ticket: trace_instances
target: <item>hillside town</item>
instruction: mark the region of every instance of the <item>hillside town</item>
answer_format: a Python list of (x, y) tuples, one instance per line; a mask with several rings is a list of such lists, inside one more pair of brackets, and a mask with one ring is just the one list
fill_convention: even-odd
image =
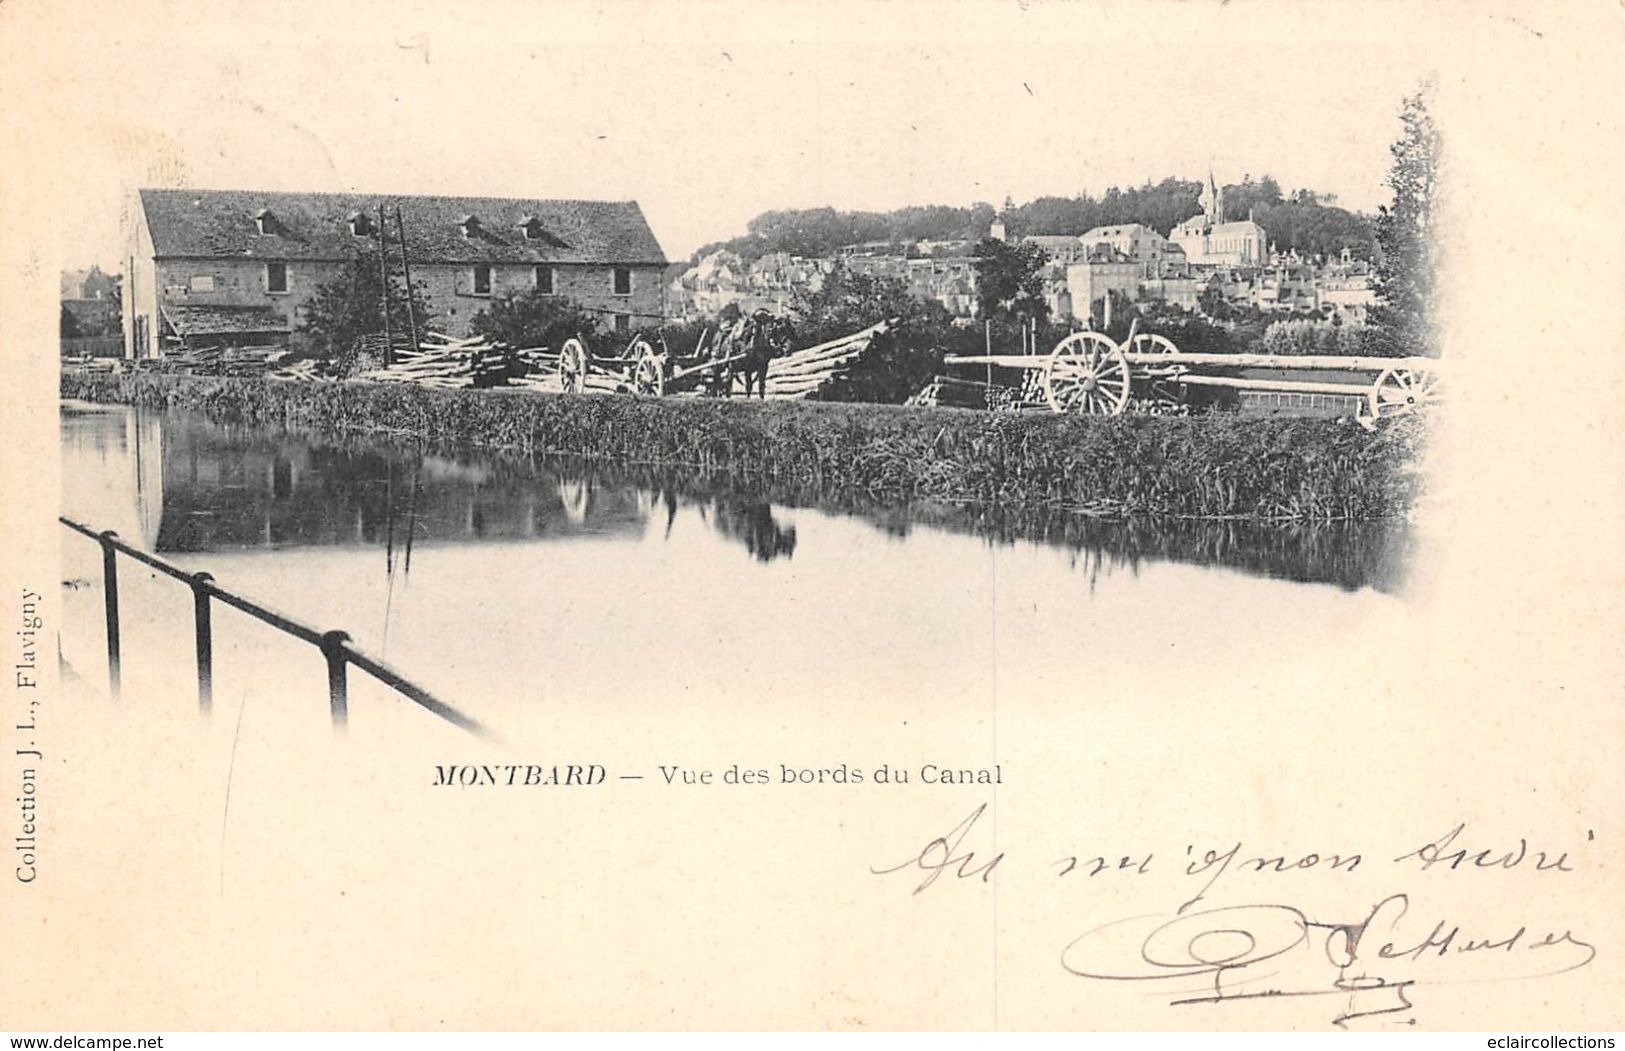
[[(1251, 218), (1229, 217), (1224, 191), (1210, 174), (1197, 203), (1201, 209), (1163, 234), (1140, 222), (1098, 226), (1080, 235), (1030, 234), (1013, 240), (1041, 250), (1046, 261), (1042, 269), (1043, 295), (1051, 320), (1087, 322), (1110, 296), (1141, 303), (1158, 302), (1190, 311), (1218, 302), (1237, 308), (1362, 324), (1375, 298), (1372, 262), (1345, 247), (1334, 256), (1309, 254), (1271, 243), (1265, 229)], [(667, 314), (680, 320), (714, 316), (732, 305), (747, 313), (762, 309), (779, 315), (791, 311), (797, 292), (816, 292), (837, 264), (864, 275), (900, 280), (916, 298), (938, 302), (954, 317), (969, 322), (978, 312), (978, 269), (973, 240), (941, 241), (920, 240), (901, 246), (891, 242), (845, 246), (834, 253), (809, 259), (774, 251), (749, 261), (726, 247), (709, 252), (670, 281), (666, 301)], [(989, 226), (986, 237), (999, 242), (1011, 242), (1002, 213)]]

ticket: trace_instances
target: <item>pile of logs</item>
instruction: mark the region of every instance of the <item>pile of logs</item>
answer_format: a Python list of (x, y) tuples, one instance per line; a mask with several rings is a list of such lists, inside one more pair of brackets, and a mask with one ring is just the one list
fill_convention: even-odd
[(64, 371), (83, 373), (111, 373), (119, 371), (123, 359), (104, 357), (94, 357), (86, 355), (74, 355), (61, 358), (61, 366)]
[(875, 325), (835, 340), (793, 352), (770, 362), (767, 373), (766, 394), (768, 398), (787, 400), (804, 399), (838, 377), (868, 349), (876, 337), (888, 331), (893, 322), (883, 321)]
[(155, 366), (158, 370), (217, 376), (256, 376), (264, 374), (289, 354), (286, 348), (273, 345), (262, 346), (186, 348), (165, 353)]
[(918, 393), (910, 397), (905, 404), (913, 406), (945, 406), (982, 409), (1003, 409), (1011, 407), (1016, 399), (1017, 391), (1011, 387), (938, 375)]
[(297, 362), (283, 365), (270, 371), (266, 374), (268, 378), (290, 380), (310, 381), (329, 378), (326, 374), (322, 363), (312, 359), (306, 359)]
[(508, 354), (481, 336), (457, 340), (432, 331), (424, 336), (417, 349), (398, 346), (394, 349), (394, 361), (391, 365), (361, 372), (354, 378), (376, 382), (397, 382), (443, 388), (456, 388), (493, 385), (508, 373)]
[[(401, 332), (391, 333), (387, 341), (384, 332), (374, 332), (357, 337), (353, 347), (358, 356), (363, 355), (377, 361), (383, 361), (388, 357), (392, 360), (398, 360), (398, 356), (404, 351), (408, 354), (414, 353), (415, 349), (409, 333)], [(386, 355), (385, 351), (386, 345), (391, 349), (392, 354)]]

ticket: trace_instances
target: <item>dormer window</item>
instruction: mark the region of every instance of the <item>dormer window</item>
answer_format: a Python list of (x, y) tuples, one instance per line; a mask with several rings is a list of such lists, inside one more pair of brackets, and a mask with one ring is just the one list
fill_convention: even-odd
[(254, 217), (257, 227), (258, 233), (263, 236), (271, 235), (276, 232), (276, 223), (275, 218), (269, 209), (263, 208), (255, 213)]
[(357, 211), (349, 214), (347, 220), (352, 236), (362, 236), (369, 235), (372, 231), (372, 225), (369, 217), (365, 212)]
[(542, 239), (543, 231), (541, 221), (534, 216), (527, 215), (520, 220), (519, 226), (527, 240), (537, 240)]
[(480, 223), (476, 216), (470, 215), (465, 215), (460, 219), (458, 224), (461, 229), (463, 237), (467, 239), (472, 239), (477, 236), (480, 231)]

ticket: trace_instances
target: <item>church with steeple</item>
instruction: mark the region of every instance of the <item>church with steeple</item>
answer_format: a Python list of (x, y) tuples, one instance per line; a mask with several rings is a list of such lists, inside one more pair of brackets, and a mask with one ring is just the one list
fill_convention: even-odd
[(1203, 212), (1183, 221), (1170, 232), (1168, 239), (1183, 249), (1189, 263), (1196, 264), (1235, 266), (1262, 266), (1268, 263), (1268, 247), (1267, 236), (1263, 228), (1251, 220), (1229, 222), (1225, 220), (1223, 189), (1218, 187), (1211, 171), (1199, 200)]

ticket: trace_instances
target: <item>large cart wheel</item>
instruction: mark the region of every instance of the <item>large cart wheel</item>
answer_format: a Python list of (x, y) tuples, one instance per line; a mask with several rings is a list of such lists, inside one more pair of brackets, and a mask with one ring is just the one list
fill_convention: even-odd
[[(1145, 389), (1151, 411), (1160, 412), (1174, 412), (1183, 402), (1183, 389), (1176, 381), (1185, 368), (1171, 360), (1167, 363), (1141, 360), (1134, 362), (1141, 378), (1146, 381)], [(1162, 335), (1151, 333), (1138, 333), (1130, 339), (1124, 349), (1130, 354), (1143, 355), (1170, 355), (1179, 353), (1177, 345)]]
[(1369, 394), (1369, 405), (1372, 418), (1378, 420), (1410, 414), (1441, 402), (1444, 393), (1438, 372), (1427, 369), (1389, 368), (1382, 373), (1373, 385)]
[(586, 378), (589, 368), (589, 360), (586, 348), (578, 338), (569, 338), (563, 345), (560, 352), (558, 366), (563, 392), (570, 394), (578, 394), (583, 392)]
[(656, 397), (664, 396), (665, 380), (664, 358), (655, 352), (653, 348), (647, 341), (640, 339), (633, 343), (629, 349), (635, 359), (632, 371), (632, 389), (636, 394)]
[(1178, 353), (1178, 348), (1172, 341), (1161, 335), (1148, 333), (1141, 333), (1134, 336), (1126, 348), (1127, 352), (1151, 354)]
[(1131, 383), (1130, 366), (1118, 344), (1099, 332), (1084, 331), (1072, 334), (1061, 341), (1051, 355), (1044, 371), (1044, 394), (1054, 412), (1107, 416), (1120, 414), (1129, 399)]

